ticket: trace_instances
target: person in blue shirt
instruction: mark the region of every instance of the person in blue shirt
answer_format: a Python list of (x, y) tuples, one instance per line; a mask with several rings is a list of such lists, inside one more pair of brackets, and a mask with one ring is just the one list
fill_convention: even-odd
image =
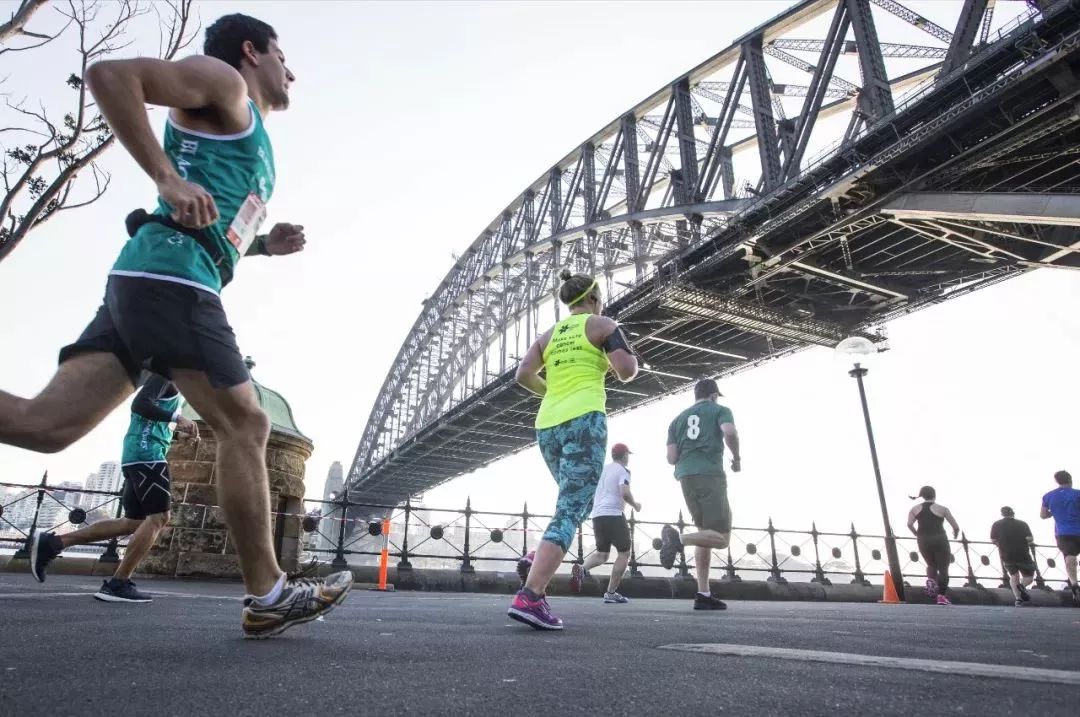
[(1077, 557), (1080, 553), (1080, 490), (1072, 488), (1072, 476), (1066, 471), (1062, 470), (1055, 473), (1054, 477), (1058, 487), (1043, 496), (1040, 517), (1044, 519), (1053, 517), (1055, 524), (1055, 534), (1057, 545), (1064, 557), (1066, 571), (1070, 589), (1074, 603), (1080, 607), (1080, 586), (1077, 579)]

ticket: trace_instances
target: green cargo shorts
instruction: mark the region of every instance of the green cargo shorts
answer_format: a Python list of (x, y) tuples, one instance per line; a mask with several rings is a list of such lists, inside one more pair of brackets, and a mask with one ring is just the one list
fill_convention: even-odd
[(711, 530), (721, 533), (729, 533), (732, 525), (732, 516), (727, 496), (726, 477), (722, 475), (698, 475), (686, 476), (680, 481), (683, 494), (694, 525), (703, 530)]

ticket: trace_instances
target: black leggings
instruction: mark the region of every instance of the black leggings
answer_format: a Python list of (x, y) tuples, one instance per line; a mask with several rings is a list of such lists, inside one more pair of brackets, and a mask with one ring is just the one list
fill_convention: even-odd
[(948, 588), (951, 557), (950, 545), (946, 534), (927, 536), (920, 536), (917, 541), (919, 550), (927, 566), (926, 571), (927, 577), (936, 581), (939, 594), (944, 594)]

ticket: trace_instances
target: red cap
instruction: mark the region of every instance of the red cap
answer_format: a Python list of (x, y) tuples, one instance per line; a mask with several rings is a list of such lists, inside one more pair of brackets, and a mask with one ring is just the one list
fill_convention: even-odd
[(613, 458), (617, 458), (626, 455), (631, 454), (631, 452), (627, 445), (622, 443), (616, 443), (611, 450), (611, 454)]

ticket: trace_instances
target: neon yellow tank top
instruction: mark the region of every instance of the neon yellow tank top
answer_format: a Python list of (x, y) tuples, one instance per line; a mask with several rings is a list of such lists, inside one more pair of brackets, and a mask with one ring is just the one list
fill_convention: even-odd
[(550, 428), (591, 412), (606, 412), (606, 395), (604, 379), (610, 364), (606, 355), (587, 339), (586, 326), (589, 314), (573, 314), (555, 325), (548, 344), (543, 353), (547, 386), (535, 423), (537, 429)]

